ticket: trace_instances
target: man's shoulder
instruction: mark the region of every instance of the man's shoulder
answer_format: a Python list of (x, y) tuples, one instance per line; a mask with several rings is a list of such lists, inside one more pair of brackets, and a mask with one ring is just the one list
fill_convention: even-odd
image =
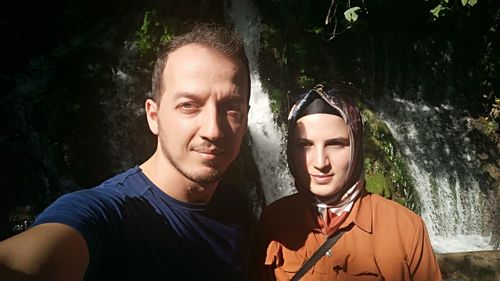
[(70, 217), (79, 215), (84, 216), (105, 212), (108, 210), (119, 210), (120, 206), (124, 204), (126, 198), (130, 197), (135, 194), (140, 196), (137, 190), (141, 188), (133, 187), (139, 184), (140, 180), (134, 175), (141, 169), (132, 168), (105, 181), (95, 187), (88, 189), (84, 189), (65, 194), (60, 197), (55, 201), (37, 218), (37, 222), (54, 217)]
[(100, 199), (115, 198), (126, 196), (132, 196), (134, 197), (143, 195), (148, 188), (148, 184), (141, 174), (141, 171), (139, 167), (133, 167), (128, 170), (113, 176), (105, 180), (96, 186), (67, 194), (62, 197), (93, 197), (98, 200)]
[(132, 168), (131, 168), (121, 173), (115, 175), (111, 177), (104, 181), (100, 184), (93, 188), (104, 188), (102, 187), (108, 188), (112, 188), (120, 186), (122, 187), (124, 186), (126, 187), (130, 185), (134, 185), (138, 183), (138, 182), (144, 184), (144, 182), (140, 180), (141, 175), (141, 169), (137, 166)]

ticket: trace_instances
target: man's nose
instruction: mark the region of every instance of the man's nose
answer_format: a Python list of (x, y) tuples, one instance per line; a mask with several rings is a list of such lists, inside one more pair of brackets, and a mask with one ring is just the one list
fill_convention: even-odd
[(223, 137), (224, 136), (222, 114), (216, 106), (206, 108), (206, 112), (203, 116), (202, 120), (200, 120), (201, 124), (201, 130), (200, 134), (202, 138), (210, 141), (214, 141)]

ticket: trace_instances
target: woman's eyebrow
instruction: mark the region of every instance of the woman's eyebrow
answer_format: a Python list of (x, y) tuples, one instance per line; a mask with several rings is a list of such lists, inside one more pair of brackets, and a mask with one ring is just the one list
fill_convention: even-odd
[(337, 137), (339, 138), (334, 138), (326, 140), (325, 143), (330, 144), (349, 144), (349, 138), (341, 137)]
[[(349, 141), (349, 138), (343, 137), (337, 137), (333, 138), (325, 140), (325, 142), (342, 142)], [(300, 141), (312, 141), (306, 137), (297, 137), (296, 139)]]

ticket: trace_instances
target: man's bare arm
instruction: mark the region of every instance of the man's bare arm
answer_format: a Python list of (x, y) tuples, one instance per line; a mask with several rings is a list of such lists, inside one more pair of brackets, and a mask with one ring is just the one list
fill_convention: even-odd
[(36, 226), (24, 232), (10, 238), (4, 241), (0, 242), (0, 280), (52, 280), (56, 281), (61, 280), (82, 280), (86, 271), (89, 261), (89, 253), (85, 239), (77, 232), (70, 227), (62, 224), (54, 223), (49, 223)]

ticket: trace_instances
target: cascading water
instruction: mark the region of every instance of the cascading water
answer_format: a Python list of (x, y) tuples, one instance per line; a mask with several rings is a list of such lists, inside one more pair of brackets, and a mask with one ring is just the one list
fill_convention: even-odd
[(488, 201), (490, 197), (486, 187), (487, 182), (479, 171), (480, 164), (470, 139), (467, 136), (467, 128), (466, 121), (450, 106), (444, 105), (435, 107), (396, 98), (383, 100), (375, 106), (401, 148), (408, 162), (422, 206), (421, 214), (427, 226), (435, 252), (457, 252), (483, 250), (492, 250), (491, 241), (493, 224), (492, 219), (493, 202)]
[[(491, 240), (494, 225), (492, 216), (494, 203), (489, 200), (488, 188), (484, 188), (488, 183), (478, 170), (479, 161), (467, 136), (466, 121), (449, 106), (432, 107), (396, 98), (385, 100), (375, 106), (381, 117), (386, 123), (402, 149), (409, 165), (422, 206), (421, 215), (426, 223), (435, 252), (456, 252), (492, 249)], [(251, 2), (246, 0), (226, 1), (226, 11), (236, 31), (244, 37), (250, 63), (252, 95), (250, 100), (249, 127), (251, 138), (252, 153), (259, 171), (267, 204), (294, 192), (292, 180), (288, 172), (284, 155), (284, 143), (282, 128), (277, 127), (271, 111), (269, 97), (262, 88), (258, 72), (259, 30), (260, 24), (255, 8)]]
[(256, 7), (248, 0), (235, 0), (233, 1), (226, 1), (226, 11), (236, 31), (244, 38), (246, 51), (250, 62), (251, 84), (251, 88), (250, 109), (248, 123), (251, 140), (252, 154), (258, 168), (267, 205), (268, 204), (284, 196), (294, 192), (293, 183), (286, 164), (285, 149), (282, 128), (278, 127), (274, 120), (274, 116), (271, 110), (269, 96), (262, 88), (258, 70), (258, 54), (260, 46), (260, 22), (258, 18)]

